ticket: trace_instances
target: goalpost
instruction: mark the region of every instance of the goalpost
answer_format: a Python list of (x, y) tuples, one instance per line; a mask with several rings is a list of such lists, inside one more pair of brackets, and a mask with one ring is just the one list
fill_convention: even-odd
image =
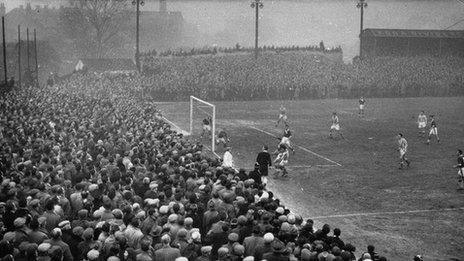
[[(215, 105), (205, 101), (193, 96), (190, 96), (190, 120), (189, 131), (191, 136), (196, 132), (194, 122), (194, 118), (201, 122), (207, 114), (211, 119), (210, 125), (211, 127), (211, 149), (214, 154), (215, 152), (215, 146), (216, 114), (216, 110)], [(201, 118), (195, 117), (198, 115), (202, 116)], [(200, 127), (200, 124), (196, 125)]]

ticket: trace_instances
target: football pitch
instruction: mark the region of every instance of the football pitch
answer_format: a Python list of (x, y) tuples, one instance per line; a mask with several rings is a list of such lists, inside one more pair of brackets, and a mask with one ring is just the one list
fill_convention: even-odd
[[(241, 102), (211, 102), (217, 106), (216, 129), (225, 129), (231, 138), (230, 144), (236, 165), (251, 171), (257, 154), (266, 143), (272, 152), (276, 147), (283, 131), (282, 125), (275, 127), (281, 103), (286, 107), (296, 153), (289, 158), (289, 176), (285, 178), (271, 176), (268, 186), (287, 207), (304, 218), (313, 218), (317, 228), (326, 223), (341, 229), (343, 241), (356, 245), (358, 257), (369, 243), (375, 245), (377, 251), (391, 260), (411, 260), (415, 254), (422, 254), (425, 260), (464, 260), (464, 191), (457, 191), (456, 153), (458, 148), (464, 149), (464, 97), (367, 99), (366, 117), (358, 117), (356, 100), (255, 101)], [(159, 103), (164, 116), (179, 128), (189, 131), (189, 104), (185, 102)], [(421, 110), (436, 117), (440, 139), (440, 144), (433, 140), (430, 145), (426, 145), (426, 138), (419, 136), (416, 121)], [(409, 169), (398, 170), (399, 155), (397, 151), (396, 135), (401, 131), (409, 142), (408, 154), (412, 162)], [(331, 122), (330, 116), (333, 111), (338, 113), (343, 134), (347, 139), (328, 139), (328, 132)], [(197, 115), (194, 122), (196, 132), (191, 138), (197, 138), (204, 115)], [(216, 151), (220, 156), (224, 150), (220, 145)], [(211, 144), (204, 138), (204, 145)]]

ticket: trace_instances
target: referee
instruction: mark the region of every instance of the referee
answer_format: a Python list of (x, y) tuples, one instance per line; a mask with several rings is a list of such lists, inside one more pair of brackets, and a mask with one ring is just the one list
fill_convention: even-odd
[(262, 181), (265, 185), (267, 183), (268, 169), (268, 167), (272, 166), (272, 162), (270, 154), (268, 152), (268, 146), (266, 145), (264, 145), (262, 151), (263, 152), (258, 153), (256, 160), (256, 161), (259, 165), (260, 170), (262, 177)]

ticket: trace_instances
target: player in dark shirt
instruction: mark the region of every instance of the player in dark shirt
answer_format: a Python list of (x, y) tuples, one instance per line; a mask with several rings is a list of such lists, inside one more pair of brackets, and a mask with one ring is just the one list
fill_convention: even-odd
[(206, 117), (208, 118), (203, 119), (202, 124), (203, 124), (201, 138), (203, 138), (205, 134), (211, 134), (211, 125), (210, 125), (212, 120), (211, 117)]
[(459, 149), (457, 152), (458, 156), (457, 160), (458, 164), (454, 166), (458, 169), (458, 190), (463, 190), (464, 188), (464, 158), (463, 151)]
[(434, 119), (434, 115), (430, 115), (430, 129), (428, 138), (427, 143), (428, 144), (430, 144), (431, 137), (434, 136), (436, 137), (438, 144), (440, 141), (438, 134), (438, 130), (436, 120)]
[(364, 109), (366, 101), (365, 100), (362, 96), (359, 100), (359, 110), (358, 114), (361, 116), (364, 116)]
[(284, 135), (282, 136), (289, 138), (291, 137), (291, 132), (289, 128), (288, 129), (288, 125), (284, 131)]
[(286, 123), (284, 131), (283, 136), (279, 145), (284, 145), (288, 148), (295, 154), (295, 151), (291, 143), (291, 140), (292, 134), (288, 125)]
[(227, 148), (228, 143), (230, 142), (230, 138), (228, 136), (227, 132), (224, 130), (220, 130), (218, 134), (218, 140), (217, 138), (216, 144), (222, 143), (225, 149), (226, 146)]

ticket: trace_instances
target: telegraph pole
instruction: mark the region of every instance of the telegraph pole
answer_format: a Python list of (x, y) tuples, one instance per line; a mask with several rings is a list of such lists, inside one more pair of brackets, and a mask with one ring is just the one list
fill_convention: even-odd
[(21, 69), (21, 40), (20, 29), (20, 25), (18, 25), (18, 86), (21, 87), (21, 78), (22, 74)]
[(36, 29), (34, 29), (34, 45), (35, 59), (35, 63), (36, 79), (36, 83), (38, 87), (39, 83), (39, 77), (38, 72), (39, 74), (38, 67), (38, 61), (37, 44), (36, 33)]
[(2, 18), (2, 29), (3, 47), (3, 57), (4, 75), (4, 79), (5, 89), (8, 85), (7, 72), (7, 67), (6, 52), (6, 48), (5, 31), (5, 19), (3, 15)]
[(27, 69), (29, 74), (30, 72), (30, 54), (29, 39), (29, 29), (28, 27), (26, 31), (27, 35), (27, 39), (26, 37), (27, 43), (26, 41), (27, 49), (26, 47), (27, 51)]
[(359, 55), (361, 59), (362, 57), (362, 40), (363, 22), (364, 8), (367, 8), (367, 5), (366, 0), (358, 0), (358, 2), (356, 6), (358, 8), (360, 8), (360, 32), (359, 36), (360, 40), (360, 48)]
[(259, 53), (258, 46), (258, 37), (259, 15), (259, 9), (262, 9), (264, 6), (261, 0), (254, 0), (251, 4), (251, 8), (254, 8), (255, 10), (255, 59), (258, 59), (258, 51)]
[(140, 60), (139, 42), (139, 37), (140, 15), (140, 5), (144, 6), (144, 0), (133, 0), (131, 4), (136, 5), (136, 49), (135, 58), (137, 70), (140, 72), (141, 71)]

